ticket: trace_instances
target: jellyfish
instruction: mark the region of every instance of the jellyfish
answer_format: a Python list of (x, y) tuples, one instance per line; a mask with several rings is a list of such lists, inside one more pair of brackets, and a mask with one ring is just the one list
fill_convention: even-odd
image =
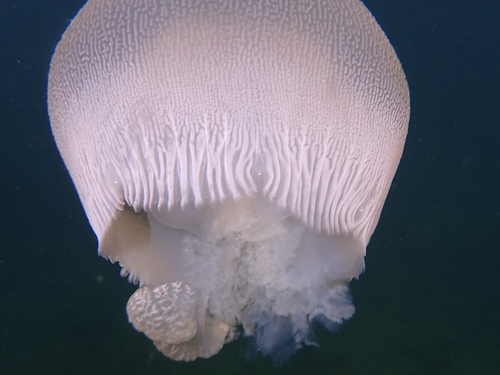
[(51, 60), (48, 89), (48, 106), (53, 135), (99, 243), (98, 254), (121, 265), (121, 274), (139, 286), (125, 307), (132, 326), (149, 337), (163, 354), (175, 360), (190, 361), (215, 355), (227, 343), (240, 337), (251, 337), (259, 352), (281, 360), (305, 345), (315, 345), (314, 323), (335, 329), (355, 313), (348, 283), (363, 272), (366, 247), (375, 229), (405, 144), (410, 111), (408, 86), (401, 65), (389, 41), (364, 5), (358, 0), (233, 1), (89, 0), (75, 17), (61, 39)]

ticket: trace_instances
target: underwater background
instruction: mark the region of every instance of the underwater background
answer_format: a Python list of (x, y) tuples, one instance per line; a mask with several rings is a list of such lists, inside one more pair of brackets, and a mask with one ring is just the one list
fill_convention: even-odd
[(211, 359), (185, 363), (173, 362), (157, 351), (152, 342), (129, 325), (124, 306), (136, 287), (119, 276), (119, 267), (97, 256), (97, 243), (53, 140), (46, 108), (46, 91), (49, 62), (56, 45), (72, 18), (86, 1), (80, 0), (0, 0), (0, 374), (305, 374), (500, 374), (500, 129), (500, 2), (493, 0), (368, 0), (364, 2), (386, 33), (401, 60), (410, 87), (412, 111), (409, 131), (404, 154), (377, 228), (367, 249), (366, 271), (350, 284), (357, 313), (334, 334), (318, 328), (317, 334), (321, 347), (304, 348), (281, 368), (274, 368), (269, 360), (258, 356), (249, 362), (244, 339), (231, 343)]

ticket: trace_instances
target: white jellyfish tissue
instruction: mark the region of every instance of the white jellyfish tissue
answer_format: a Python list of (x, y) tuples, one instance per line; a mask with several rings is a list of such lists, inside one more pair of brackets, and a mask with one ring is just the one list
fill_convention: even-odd
[(121, 265), (123, 274), (139, 286), (126, 305), (131, 324), (150, 338), (161, 352), (172, 359), (189, 361), (217, 354), (224, 344), (243, 336), (251, 338), (254, 348), (280, 365), (303, 345), (315, 345), (313, 322), (333, 330), (355, 313), (348, 284), (363, 271), (366, 247), (375, 229), (405, 144), (410, 111), (408, 86), (400, 62), (385, 35), (364, 5), (358, 0), (225, 1), (89, 0), (69, 25), (54, 53), (49, 74), (48, 105), (53, 134), (99, 243), (99, 254)]

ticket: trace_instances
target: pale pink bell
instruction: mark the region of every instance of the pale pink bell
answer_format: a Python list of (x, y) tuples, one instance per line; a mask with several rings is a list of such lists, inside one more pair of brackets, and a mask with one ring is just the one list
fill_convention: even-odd
[(48, 95), (50, 118), (56, 142), (77, 189), (91, 225), (99, 240), (99, 254), (121, 265), (122, 273), (141, 286), (128, 301), (127, 310), (132, 325), (146, 334), (165, 355), (180, 361), (215, 355), (225, 343), (235, 339), (238, 326), (245, 335), (255, 335), (258, 348), (267, 355), (277, 350), (285, 338), (295, 348), (312, 342), (311, 322), (315, 320), (334, 325), (353, 316), (354, 308), (348, 293), (348, 282), (362, 273), (366, 246), (376, 226), (404, 146), (410, 111), (408, 86), (396, 54), (375, 20), (359, 0), (174, 0), (89, 0), (72, 22), (59, 43), (51, 63)]

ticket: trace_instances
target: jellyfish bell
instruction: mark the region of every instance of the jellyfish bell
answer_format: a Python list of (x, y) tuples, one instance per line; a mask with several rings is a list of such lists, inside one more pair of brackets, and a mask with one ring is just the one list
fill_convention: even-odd
[(180, 361), (215, 355), (225, 344), (241, 334), (255, 337), (255, 346), (266, 355), (287, 355), (314, 341), (311, 325), (313, 320), (335, 328), (354, 313), (347, 284), (364, 270), (365, 249), (377, 223), (404, 146), (409, 118), (409, 93), (405, 77), (393, 48), (367, 9), (357, 0), (266, 2), (209, 0), (197, 3), (147, 0), (89, 0), (72, 22), (57, 47), (51, 63), (48, 93), (49, 112), (53, 133), (99, 243), (99, 254), (122, 266), (122, 274), (140, 286), (127, 302), (127, 313), (134, 328), (145, 333), (166, 356)]

